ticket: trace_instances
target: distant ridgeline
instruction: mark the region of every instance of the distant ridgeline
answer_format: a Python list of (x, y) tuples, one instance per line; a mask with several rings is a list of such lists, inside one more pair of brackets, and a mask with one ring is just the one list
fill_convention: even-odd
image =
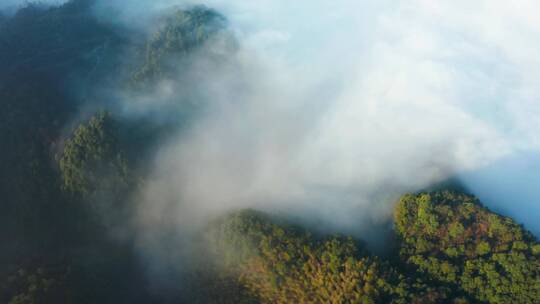
[(172, 281), (179, 286), (165, 293), (157, 293), (149, 287), (159, 285), (140, 265), (132, 240), (112, 240), (107, 233), (128, 226), (134, 207), (129, 196), (145, 185), (148, 174), (148, 159), (152, 157), (158, 142), (172, 132), (169, 127), (144, 118), (125, 118), (107, 98), (115, 98), (101, 92), (109, 90), (144, 92), (153, 88), (160, 80), (172, 78), (181, 71), (175, 63), (186, 60), (226, 26), (226, 20), (218, 12), (202, 7), (171, 11), (157, 21), (154, 33), (138, 33), (97, 19), (92, 11), (94, 0), (74, 0), (56, 8), (30, 4), (10, 17), (0, 16), (0, 192), (0, 303), (20, 304), (79, 303), (529, 303), (540, 303), (540, 245), (535, 237), (511, 219), (490, 212), (473, 197), (455, 192), (440, 191), (403, 196), (395, 208), (395, 251), (388, 260), (370, 254), (359, 241), (347, 236), (321, 236), (272, 216), (251, 210), (240, 211), (218, 219), (201, 232), (202, 247), (188, 263), (179, 259), (178, 264), (186, 265), (181, 281)]

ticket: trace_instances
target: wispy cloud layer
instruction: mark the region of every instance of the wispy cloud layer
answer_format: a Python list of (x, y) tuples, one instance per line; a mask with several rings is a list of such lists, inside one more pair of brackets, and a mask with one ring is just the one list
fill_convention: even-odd
[[(201, 216), (239, 207), (261, 207), (279, 210), (292, 210), (311, 218), (318, 218), (343, 230), (365, 231), (366, 225), (387, 220), (394, 199), (404, 191), (413, 191), (452, 176), (490, 166), (506, 156), (538, 154), (540, 146), (540, 24), (537, 20), (540, 2), (527, 0), (433, 1), (424, 0), (396, 1), (311, 0), (306, 1), (264, 0), (257, 1), (223, 0), (192, 1), (174, 0), (136, 1), (102, 0), (96, 8), (97, 13), (112, 9), (116, 12), (115, 21), (141, 28), (150, 17), (169, 7), (202, 4), (215, 8), (227, 17), (240, 46), (226, 61), (216, 64), (202, 55), (189, 71), (182, 71), (182, 84), (164, 83), (163, 90), (150, 100), (183, 100), (187, 87), (199, 90), (197, 95), (211, 106), (207, 114), (188, 131), (166, 145), (156, 158), (156, 168), (142, 199), (143, 226), (150, 227), (165, 219), (172, 222), (189, 223)], [(136, 111), (154, 110), (171, 111), (167, 103), (130, 101)], [(479, 185), (467, 180), (473, 189)]]
[[(540, 45), (540, 28), (533, 19), (539, 5), (532, 1), (509, 2), (505, 1), (348, 1), (231, 1), (209, 0), (201, 4), (216, 8), (227, 17), (240, 45), (240, 51), (230, 55), (225, 65), (213, 66), (203, 59), (190, 72), (182, 71), (184, 82), (193, 73), (201, 91), (200, 95), (213, 109), (188, 132), (167, 145), (158, 156), (155, 174), (147, 189), (142, 209), (148, 226), (155, 224), (146, 215), (154, 213), (155, 219), (188, 222), (200, 215), (215, 214), (231, 208), (254, 207), (293, 211), (331, 224), (343, 230), (365, 231), (366, 227), (389, 218), (392, 202), (404, 191), (413, 191), (458, 174), (482, 168), (521, 151), (539, 151), (540, 109), (538, 105), (540, 63), (536, 54)], [(188, 6), (198, 1), (135, 1), (126, 8), (123, 2), (103, 2), (102, 8), (116, 7), (119, 20), (140, 20), (173, 5)], [(181, 98), (184, 90), (173, 86), (166, 99)], [(156, 212), (147, 213), (151, 205)]]

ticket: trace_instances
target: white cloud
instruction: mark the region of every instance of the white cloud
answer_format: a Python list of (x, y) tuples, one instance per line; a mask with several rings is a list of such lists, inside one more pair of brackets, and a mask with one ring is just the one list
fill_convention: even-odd
[[(178, 211), (161, 215), (181, 221), (195, 213), (219, 212), (232, 207), (267, 206), (274, 208), (295, 208), (330, 221), (344, 229), (362, 230), (363, 223), (386, 218), (392, 201), (400, 192), (414, 190), (458, 173), (480, 168), (521, 150), (538, 151), (540, 147), (540, 60), (537, 54), (540, 47), (540, 23), (535, 21), (540, 4), (534, 1), (429, 1), (425, 0), (397, 1), (241, 1), (208, 0), (205, 4), (218, 9), (228, 17), (242, 47), (225, 66), (215, 67), (204, 66), (207, 75), (200, 79), (204, 95), (214, 106), (212, 114), (197, 123), (193, 130), (174, 141), (159, 155), (155, 175), (150, 183), (145, 201), (162, 211), (177, 205)], [(152, 11), (146, 2), (130, 2), (128, 15)], [(153, 1), (150, 5), (160, 9), (174, 3), (184, 5), (183, 1)]]

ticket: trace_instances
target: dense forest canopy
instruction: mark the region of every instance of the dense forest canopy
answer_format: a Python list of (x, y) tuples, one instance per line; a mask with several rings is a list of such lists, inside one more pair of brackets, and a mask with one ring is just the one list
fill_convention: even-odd
[(540, 247), (535, 237), (512, 220), (491, 212), (484, 207), (473, 197), (462, 194), (445, 192), (403, 196), (395, 211), (396, 231), (401, 241), (400, 256), (403, 261), (439, 281), (454, 284), (480, 301), (492, 303), (535, 303), (540, 295), (540, 287), (538, 280), (540, 266), (539, 253)]
[(362, 245), (350, 237), (340, 236), (325, 237), (313, 235), (304, 230), (255, 211), (244, 211), (230, 215), (219, 221), (210, 230), (210, 241), (223, 266), (224, 272), (229, 272), (238, 277), (238, 281), (255, 297), (266, 303), (408, 303), (536, 303), (540, 295), (539, 275), (540, 269), (540, 243), (527, 231), (510, 219), (489, 211), (472, 196), (454, 192), (443, 191), (403, 196), (396, 207), (395, 215), (398, 258), (385, 261), (367, 253)]
[[(314, 232), (302, 225), (278, 215), (252, 210), (237, 210), (213, 219), (192, 235), (197, 240), (187, 255), (173, 257), (181, 270), (165, 268), (163, 277), (153, 277), (145, 260), (137, 250), (138, 240), (129, 234), (138, 205), (135, 197), (152, 177), (149, 162), (157, 154), (159, 143), (188, 125), (190, 121), (157, 121), (149, 117), (129, 117), (112, 100), (116, 95), (102, 93), (112, 87), (137, 93), (155, 89), (163, 78), (177, 80), (176, 75), (182, 72), (178, 64), (227, 29), (227, 19), (217, 11), (201, 6), (167, 11), (155, 22), (152, 33), (140, 33), (99, 19), (92, 13), (92, 0), (73, 0), (59, 6), (28, 4), (13, 15), (0, 15), (0, 141), (3, 148), (0, 152), (0, 240), (3, 245), (0, 254), (0, 302), (12, 304), (84, 303), (427, 303), (517, 303), (532, 304), (540, 302), (540, 243), (524, 226), (483, 206), (474, 196), (460, 192), (440, 190), (403, 195), (395, 205), (393, 237), (386, 255), (378, 256), (370, 252), (363, 241), (354, 236)], [(192, 113), (194, 105), (179, 102), (181, 107)]]

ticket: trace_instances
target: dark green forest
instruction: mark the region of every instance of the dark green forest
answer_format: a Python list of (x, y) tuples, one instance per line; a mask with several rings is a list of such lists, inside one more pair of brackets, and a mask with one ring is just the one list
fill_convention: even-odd
[(184, 62), (210, 39), (228, 28), (226, 18), (210, 8), (198, 6), (188, 9), (172, 9), (158, 20), (151, 33), (141, 32), (98, 19), (92, 11), (93, 0), (73, 0), (55, 8), (30, 3), (12, 15), (0, 15), (0, 202), (0, 303), (19, 304), (85, 303), (450, 303), (540, 303), (540, 242), (515, 220), (490, 211), (472, 195), (450, 190), (405, 194), (395, 205), (392, 244), (384, 256), (372, 254), (363, 241), (349, 235), (325, 235), (278, 216), (254, 210), (238, 210), (215, 219), (196, 235), (200, 241), (189, 264), (174, 282), (179, 285), (164, 292), (148, 286), (156, 285), (138, 256), (133, 238), (112, 238), (110, 232), (127, 227), (135, 207), (131, 197), (148, 182), (149, 160), (158, 150), (160, 142), (190, 122), (203, 105), (190, 102), (180, 105), (182, 112), (178, 120), (157, 120), (145, 116), (129, 117), (103, 92), (112, 87), (135, 94), (153, 90), (159, 81), (179, 72), (177, 62)]

